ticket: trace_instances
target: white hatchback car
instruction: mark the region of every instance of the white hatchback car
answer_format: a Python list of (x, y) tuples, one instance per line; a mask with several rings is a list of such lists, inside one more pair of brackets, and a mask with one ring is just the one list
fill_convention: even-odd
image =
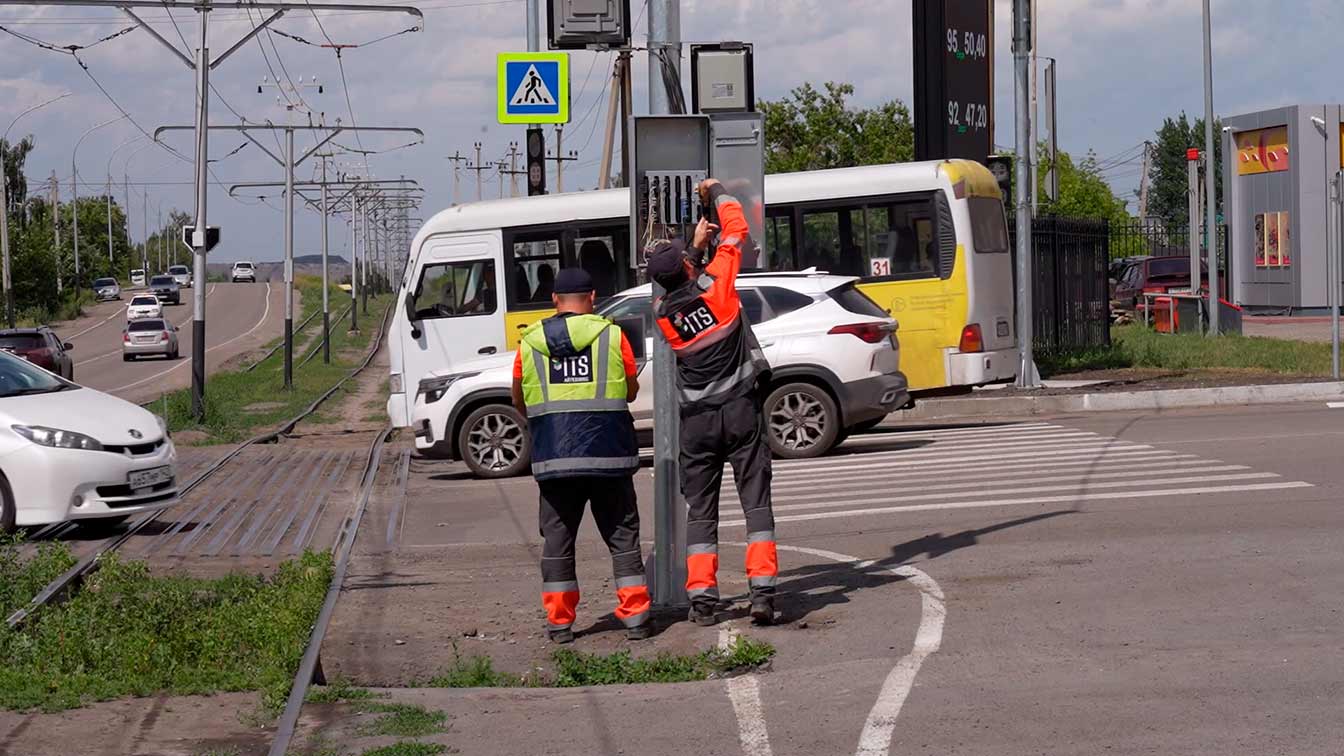
[(231, 270), (231, 281), (235, 283), (242, 281), (256, 283), (256, 273), (253, 263), (249, 261), (239, 261), (235, 262)]
[(0, 532), (19, 527), (78, 520), (103, 525), (119, 522), (134, 514), (168, 507), (179, 501), (175, 447), (159, 418), (135, 404), (64, 380), (9, 354), (0, 353)]
[[(799, 458), (822, 455), (853, 432), (877, 425), (888, 413), (911, 404), (907, 381), (900, 371), (896, 321), (853, 285), (857, 278), (817, 273), (744, 274), (737, 280), (742, 303), (772, 370), (764, 406), (770, 430), (769, 442), (776, 457)], [(420, 381), (412, 417), (417, 449), (430, 456), (463, 460), (478, 477), (503, 477), (525, 473), (531, 459), (525, 420), (510, 405), (512, 353), (474, 360), (442, 373), (432, 373)], [(652, 355), (651, 287), (645, 285), (618, 293), (597, 309), (599, 313), (644, 336), (642, 354)], [(631, 408), (638, 430), (651, 429), (653, 409), (652, 371), (640, 355), (641, 392)]]
[(156, 296), (151, 294), (137, 294), (131, 299), (127, 306), (127, 321), (149, 318), (159, 318), (163, 317), (162, 305)]

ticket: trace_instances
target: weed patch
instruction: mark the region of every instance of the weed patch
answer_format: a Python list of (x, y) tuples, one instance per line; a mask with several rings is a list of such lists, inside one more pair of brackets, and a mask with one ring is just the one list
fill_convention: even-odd
[(429, 687), (565, 687), (687, 682), (723, 677), (761, 667), (773, 657), (776, 651), (770, 643), (739, 636), (726, 649), (716, 648), (691, 655), (662, 653), (650, 658), (635, 658), (626, 650), (605, 654), (592, 654), (564, 649), (555, 650), (552, 654), (554, 669), (550, 674), (538, 673), (522, 678), (495, 670), (489, 657), (457, 658), (449, 671), (428, 681)]
[(351, 701), (366, 701), (379, 697), (374, 692), (367, 689), (353, 686), (347, 679), (335, 679), (324, 686), (310, 687), (305, 700), (310, 703), (335, 703)]
[(1183, 371), (1239, 371), (1308, 376), (1324, 376), (1330, 373), (1330, 344), (1230, 335), (1214, 339), (1196, 334), (1160, 334), (1140, 324), (1114, 326), (1111, 331), (1112, 346), (1065, 353), (1039, 353), (1037, 363), (1043, 377), (1079, 371), (1131, 368), (1149, 368)]
[[(239, 574), (209, 580), (179, 576), (151, 576), (144, 562), (121, 562), (113, 554), (68, 602), (39, 611), (16, 631), (0, 628), (0, 707), (16, 710), (40, 709), (55, 711), (127, 695), (200, 694), (224, 691), (261, 690), (266, 709), (282, 705), (332, 574), (330, 555), (307, 553), (298, 560), (283, 563), (272, 578)], [(11, 604), (29, 597), (12, 586), (38, 586), (61, 565), (74, 561), (61, 545), (23, 560), (12, 542), (0, 545), (0, 583)]]
[(448, 747), (441, 744), (401, 741), (391, 745), (364, 751), (360, 756), (435, 756), (448, 752)]
[(431, 711), (417, 705), (384, 703), (371, 703), (361, 707), (361, 711), (379, 713), (378, 717), (361, 728), (361, 735), (373, 736), (417, 737), (444, 732), (448, 714), (441, 711)]

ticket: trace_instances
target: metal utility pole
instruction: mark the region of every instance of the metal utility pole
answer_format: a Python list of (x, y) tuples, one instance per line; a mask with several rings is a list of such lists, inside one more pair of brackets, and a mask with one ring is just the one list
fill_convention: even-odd
[(1040, 383), (1033, 356), (1033, 324), (1032, 289), (1033, 279), (1032, 210), (1033, 205), (1031, 174), (1035, 173), (1030, 164), (1031, 116), (1029, 105), (1029, 55), (1031, 48), (1031, 29), (1028, 0), (1014, 0), (1013, 21), (1013, 50), (1015, 66), (1016, 146), (1016, 184), (1022, 191), (1017, 192), (1016, 223), (1017, 287), (1017, 333), (1019, 344), (1019, 361), (1016, 383), (1017, 388), (1038, 388)]
[(1340, 345), (1338, 272), (1340, 268), (1340, 251), (1344, 244), (1341, 232), (1344, 227), (1344, 214), (1340, 209), (1344, 200), (1344, 196), (1341, 192), (1341, 173), (1337, 172), (1331, 181), (1329, 190), (1326, 255), (1327, 305), (1330, 311), (1332, 326), (1332, 376), (1335, 381), (1340, 381)]
[(1146, 227), (1146, 221), (1148, 202), (1149, 178), (1149, 166), (1151, 142), (1145, 141), (1143, 147), (1139, 195), (1139, 217), (1141, 225)]
[(111, 177), (109, 172), (106, 183), (107, 196), (106, 199), (107, 233), (109, 260), (109, 264), (110, 270), (113, 266), (114, 258), (113, 251), (112, 218), (112, 200)]
[(1038, 170), (1039, 150), (1039, 137), (1038, 126), (1040, 115), (1039, 111), (1038, 88), (1037, 31), (1037, 0), (1028, 0), (1030, 7), (1030, 117), (1030, 164), (1032, 213), (1033, 219), (1039, 210), (1039, 174)]
[(194, 225), (191, 243), (193, 250), (193, 302), (192, 383), (192, 414), (198, 421), (205, 416), (206, 342), (205, 330), (207, 265), (206, 261), (207, 207), (208, 139), (209, 125), (208, 114), (210, 61), (207, 34), (208, 6), (200, 11), (199, 45), (195, 65), (197, 77), (196, 153), (195, 168), (196, 203)]
[[(1220, 303), (1218, 277), (1216, 183), (1215, 176), (1216, 152), (1215, 148), (1210, 0), (1203, 0), (1203, 24), (1205, 111), (1205, 148), (1208, 179), (1206, 187), (1205, 215), (1208, 231), (1210, 304), (1209, 333), (1214, 336), (1220, 335), (1219, 320)], [(1199, 273), (1196, 267), (1192, 272), (1192, 278)]]
[(357, 299), (359, 287), (358, 282), (358, 230), (357, 226), (358, 210), (358, 193), (352, 197), (350, 224), (351, 235), (350, 256), (349, 260), (351, 285), (350, 333), (358, 333), (358, 314)]
[(1198, 148), (1191, 148), (1187, 150), (1188, 208), (1189, 223), (1188, 228), (1188, 244), (1190, 260), (1191, 282), (1191, 289), (1198, 291), (1200, 276), (1200, 254), (1199, 183), (1199, 166), (1200, 154)]
[[(1053, 204), (1059, 200), (1059, 173), (1057, 165), (1058, 145), (1058, 125), (1056, 107), (1056, 60), (1052, 57), (1046, 57), (1047, 63), (1045, 74), (1045, 90), (1046, 108), (1045, 121), (1049, 136), (1047, 144), (1048, 152), (1046, 195)], [(1033, 201), (1037, 201), (1037, 189), (1033, 189)], [(1035, 12), (1035, 6), (1033, 2), (1033, 15)], [(1033, 116), (1037, 112), (1033, 108)], [(1038, 175), (1035, 170), (1032, 175)]]
[(451, 205), (457, 205), (459, 202), (459, 189), (460, 181), (459, 164), (468, 159), (460, 155), (460, 151), (455, 151), (454, 155), (445, 158), (453, 163), (453, 184)]
[[(285, 265), (284, 269), (285, 287), (284, 388), (292, 389), (293, 321), (293, 191), (294, 169), (319, 152), (326, 144), (342, 132), (376, 132), (413, 133), (423, 141), (423, 132), (416, 128), (404, 127), (357, 127), (313, 125), (307, 126), (260, 124), (244, 124), (232, 126), (211, 126), (201, 131), (218, 130), (238, 131), (285, 170), (286, 196), (284, 215)], [(279, 130), (285, 132), (285, 148), (283, 157), (279, 156), (252, 135), (252, 131), (272, 131)], [(323, 132), (323, 136), (307, 152), (297, 156), (294, 151), (293, 136), (295, 131)], [(161, 126), (153, 133), (156, 140), (162, 132), (187, 130), (192, 127), (178, 126)], [(204, 265), (204, 255), (198, 255), (198, 267)], [(198, 290), (195, 296), (203, 303), (204, 293)], [(203, 199), (205, 185), (201, 183), (201, 190)], [(198, 225), (197, 234), (203, 233)], [(203, 370), (203, 351), (201, 365)], [(204, 244), (202, 235), (199, 240)], [(199, 283), (205, 278), (198, 278)]]
[(556, 146), (554, 156), (549, 156), (545, 159), (556, 162), (556, 193), (564, 193), (563, 180), (563, 166), (566, 161), (577, 161), (578, 157), (578, 153), (572, 149), (567, 155), (563, 152), (562, 143), (563, 128), (558, 124), (555, 128)]
[(330, 364), (330, 321), (329, 288), (329, 255), (328, 216), (327, 161), (329, 155), (321, 155), (321, 256), (322, 282), (323, 360), (324, 364)]
[(141, 252), (142, 262), (142, 269), (145, 270), (145, 279), (147, 285), (149, 276), (148, 255), (148, 243), (149, 239), (147, 219), (148, 201), (148, 191), (146, 188), (143, 193), (142, 218), (142, 225), (143, 239)]
[[(654, 339), (653, 367), (654, 373), (654, 524), (655, 540), (652, 582), (654, 604), (663, 607), (683, 606), (688, 602), (685, 591), (686, 573), (686, 510), (680, 499), (678, 460), (679, 411), (675, 389), (676, 373), (675, 354), (660, 332)], [(666, 67), (659, 62), (660, 57), (672, 68), (680, 69), (679, 0), (649, 0), (648, 49), (649, 60), (648, 72), (650, 111), (653, 115), (673, 113), (673, 104), (668, 94), (669, 87), (680, 84), (665, 80)], [(623, 140), (624, 164), (629, 162), (629, 144)], [(666, 292), (654, 282), (653, 296), (658, 297)], [(627, 80), (629, 68), (624, 69)]]
[(54, 168), (50, 175), (51, 189), (51, 200), (53, 212), (53, 236), (56, 278), (56, 289), (59, 297), (63, 291), (63, 285), (61, 265), (60, 216), (59, 184)]

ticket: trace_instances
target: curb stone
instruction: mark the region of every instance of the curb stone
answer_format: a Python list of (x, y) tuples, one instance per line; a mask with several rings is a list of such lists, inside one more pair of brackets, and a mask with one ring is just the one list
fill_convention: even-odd
[(918, 401), (914, 408), (890, 414), (887, 419), (900, 421), (955, 417), (1008, 416), (1105, 411), (1168, 410), (1205, 407), (1271, 404), (1305, 401), (1344, 399), (1344, 382), (1321, 382), (1155, 390), (1127, 392), (1099, 392), (1037, 396), (1015, 396), (996, 398), (941, 398)]

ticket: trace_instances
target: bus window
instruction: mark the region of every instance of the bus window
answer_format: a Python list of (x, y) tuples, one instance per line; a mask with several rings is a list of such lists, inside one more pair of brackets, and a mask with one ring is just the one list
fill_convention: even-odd
[(617, 266), (614, 259), (615, 241), (612, 236), (578, 237), (575, 241), (578, 261), (578, 265), (590, 274), (593, 279), (597, 299), (612, 296), (618, 289)]
[(976, 253), (1005, 253), (1010, 250), (1003, 204), (1000, 200), (984, 197), (971, 197), (968, 201), (972, 231), (972, 239)]
[(492, 314), (497, 310), (497, 293), (494, 288), (495, 271), (493, 260), (475, 260), (425, 265), (411, 301), (418, 319), (425, 320), (465, 316)]
[(555, 275), (562, 266), (561, 239), (558, 232), (542, 235), (514, 236), (512, 240), (512, 269), (510, 301), (520, 305), (550, 305)]
[(861, 275), (858, 256), (853, 255), (851, 219), (848, 212), (829, 210), (802, 213), (802, 239), (799, 248), (798, 269), (813, 267), (819, 270), (842, 275)]
[(793, 269), (793, 228), (791, 215), (772, 215), (765, 218), (765, 241), (763, 253), (758, 263), (760, 269), (765, 271)]
[(864, 276), (897, 279), (937, 278), (940, 272), (938, 240), (930, 203), (926, 199), (897, 201), (868, 206), (862, 211), (852, 211), (854, 232), (858, 237), (854, 247), (864, 254)]

